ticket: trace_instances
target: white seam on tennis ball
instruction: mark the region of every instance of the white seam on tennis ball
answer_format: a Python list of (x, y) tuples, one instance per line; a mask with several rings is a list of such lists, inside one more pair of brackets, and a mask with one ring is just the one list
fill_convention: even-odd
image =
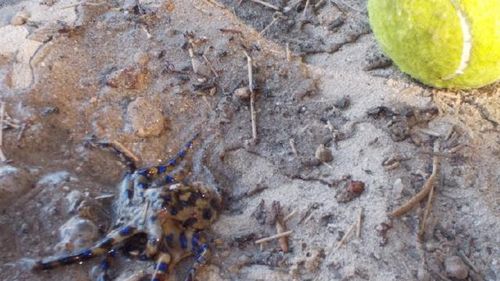
[(472, 42), (472, 33), (470, 23), (464, 10), (460, 6), (457, 0), (450, 0), (450, 1), (455, 9), (460, 23), (462, 34), (463, 39), (462, 46), (461, 60), (459, 65), (457, 69), (456, 69), (454, 73), (444, 78), (444, 80), (449, 80), (457, 77), (463, 74), (467, 67), (468, 67), (471, 56), (473, 43)]

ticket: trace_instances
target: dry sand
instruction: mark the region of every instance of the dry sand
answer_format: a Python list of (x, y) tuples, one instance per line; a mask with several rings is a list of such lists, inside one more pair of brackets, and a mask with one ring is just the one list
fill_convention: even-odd
[[(98, 260), (41, 273), (29, 272), (26, 259), (52, 255), (91, 244), (111, 228), (113, 217), (113, 195), (125, 169), (112, 154), (84, 146), (87, 137), (118, 141), (139, 157), (142, 166), (155, 164), (171, 155), (196, 132), (202, 133), (185, 165), (192, 179), (210, 183), (222, 191), (226, 204), (210, 233), (214, 254), (197, 279), (201, 280), (454, 280), (453, 274), (464, 269), (471, 281), (500, 279), (500, 127), (500, 85), (472, 91), (438, 91), (422, 85), (403, 74), (380, 54), (367, 22), (366, 0), (302, 1), (267, 0), (268, 7), (258, 1), (214, 0), (88, 1), (32, 0), (0, 2), (0, 92), (4, 110), (1, 148), (6, 158), (0, 169), (0, 280), (92, 280), (89, 273)], [(416, 194), (432, 172), (433, 144), (440, 140), (440, 177), (436, 182), (432, 208), (423, 237), (418, 235), (426, 200), (400, 218), (389, 218), (388, 214)], [(276, 234), (271, 205), (279, 200), (284, 215), (296, 212), (286, 223), (291, 232), (287, 254), (274, 239), (260, 247), (254, 241)], [(136, 280), (132, 273), (151, 272), (154, 264), (121, 257), (111, 273), (119, 280)], [(246, 51), (252, 57), (255, 91), (256, 143), (253, 139), (249, 100), (233, 93), (248, 84)], [(315, 150), (321, 145), (333, 153), (322, 162), (315, 158)], [(457, 255), (464, 263), (454, 269), (444, 262)], [(364, 192), (352, 194), (352, 181), (364, 182)], [(188, 260), (177, 269), (178, 281), (192, 261)], [(75, 215), (85, 219), (83, 224), (74, 225)], [(60, 234), (61, 227), (74, 230)]]

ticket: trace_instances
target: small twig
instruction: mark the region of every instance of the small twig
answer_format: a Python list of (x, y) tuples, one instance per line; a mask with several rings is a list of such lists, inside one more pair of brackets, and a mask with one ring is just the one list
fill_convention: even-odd
[(221, 4), (216, 1), (212, 0), (202, 0), (206, 3), (212, 6), (213, 7), (221, 8), (222, 9), (226, 8), (225, 6)]
[(293, 154), (297, 157), (298, 157), (298, 153), (295, 145), (295, 141), (292, 137), (289, 141), (291, 149), (292, 149)]
[(280, 8), (276, 6), (261, 0), (249, 0), (255, 3), (257, 3), (267, 7), (273, 9), (277, 11), (280, 11)]
[(24, 122), (21, 126), (16, 138), (17, 141), (20, 141), (23, 136), (25, 131), (27, 127), (27, 124), (25, 123)]
[[(424, 239), (423, 238), (425, 234), (425, 231), (428, 219), (429, 216), (432, 209), (432, 205), (434, 197), (434, 193), (436, 186), (436, 184), (432, 184), (432, 186), (428, 196), (428, 198), (425, 210), (422, 219), (419, 232), (418, 235), (420, 239)], [(433, 152), (436, 154), (439, 152), (440, 148), (440, 144), (438, 140), (434, 143), (434, 147)], [(439, 158), (439, 156), (435, 155), (434, 158)], [(433, 168), (433, 174), (434, 172), (434, 166)], [(439, 172), (438, 170), (437, 173)]]
[(149, 40), (152, 36), (151, 33), (150, 33), (145, 25), (141, 25), (141, 29), (146, 33), (146, 36)]
[(461, 143), (463, 144), (459, 144), (454, 147), (450, 148), (447, 152), (450, 154), (454, 154), (460, 150), (466, 147), (468, 145)]
[(2, 102), (0, 104), (0, 122), (1, 126), (0, 131), (0, 148), (3, 144), (3, 128), (5, 113), (5, 104), (6, 103)]
[(359, 212), (358, 221), (357, 220), (356, 237), (359, 238), (360, 238), (361, 232), (361, 228), (363, 216), (363, 208), (361, 208)]
[(284, 220), (282, 221), (286, 222), (294, 216), (297, 212), (296, 208), (295, 210), (294, 210), (282, 219)]
[(106, 4), (106, 1), (93, 3), (92, 2), (88, 2), (80, 1), (80, 2), (73, 4), (61, 7), (60, 9), (66, 9), (75, 7), (80, 5), (85, 6), (98, 6)]
[(468, 257), (461, 251), (458, 252), (458, 253), (460, 257), (461, 257), (464, 262), (465, 263), (475, 272), (479, 274), (480, 274), (480, 272), (474, 265)]
[(195, 61), (193, 47), (191, 42), (189, 42), (189, 45), (188, 52), (191, 62), (192, 68), (194, 73), (198, 73), (198, 68)]
[(103, 195), (99, 195), (94, 198), (96, 200), (101, 200), (111, 198), (115, 196), (114, 194), (101, 194)]
[(323, 6), (323, 3), (327, 0), (319, 0), (314, 6), (315, 9), (318, 9), (322, 4)]
[(204, 53), (203, 56), (202, 56), (205, 61), (212, 72), (217, 79), (219, 76), (218, 74), (211, 63), (208, 59), (206, 55)]
[(337, 243), (337, 245), (334, 250), (338, 250), (341, 246), (345, 244), (350, 237), (354, 230), (355, 230), (357, 223), (358, 222), (356, 222), (352, 224), (349, 229), (344, 235), (341, 240)]
[(291, 60), (291, 56), (289, 43), (287, 41), (286, 45), (286, 49), (285, 50), (286, 54), (286, 58), (289, 63)]
[(230, 33), (240, 35), (244, 34), (243, 33), (242, 31), (235, 29), (224, 28), (220, 28), (219, 30), (224, 33)]
[(280, 18), (276, 17), (275, 17), (259, 34), (261, 36), (263, 36), (266, 31)]
[(114, 140), (109, 143), (128, 157), (132, 159), (135, 163), (138, 163), (140, 161), (139, 157), (138, 157), (121, 143), (115, 140)]
[(306, 17), (308, 8), (310, 3), (310, 0), (307, 0), (303, 11), (303, 17)]
[(145, 207), (144, 205), (143, 218), (142, 223), (144, 224), (146, 223), (147, 215), (150, 205), (150, 201), (148, 200), (146, 203)]
[(260, 239), (255, 241), (256, 244), (260, 244), (268, 242), (282, 237), (288, 236), (294, 232), (291, 230), (278, 234), (274, 235), (264, 238)]
[(441, 134), (432, 130), (423, 128), (419, 129), (420, 132), (426, 134), (430, 136), (439, 137), (441, 137)]
[(439, 152), (439, 143), (437, 140), (434, 145), (433, 168), (432, 172), (430, 176), (424, 184), (420, 192), (419, 192), (400, 207), (389, 214), (389, 216), (393, 217), (397, 217), (401, 216), (405, 214), (415, 207), (418, 203), (427, 197), (431, 191), (438, 177), (438, 173), (440, 165), (440, 157), (435, 154)]
[(0, 122), (1, 126), (0, 131), (0, 161), (5, 162), (7, 159), (3, 152), (2, 148), (3, 144), (3, 127), (4, 121), (5, 107), (5, 103), (3, 102), (1, 102), (0, 107)]
[[(272, 213), (274, 217), (275, 222), (275, 226), (277, 234), (279, 234), (283, 233), (287, 231), (287, 226), (285, 221), (283, 217), (283, 214), (280, 202), (275, 200), (272, 204)], [(278, 239), (279, 244), (281, 249), (286, 254), (289, 250), (288, 237), (285, 236)]]
[(314, 208), (315, 210), (314, 204), (311, 204), (307, 209), (306, 211), (299, 220), (298, 223), (299, 224), (301, 224), (309, 219), (312, 215)]
[(251, 115), (252, 137), (252, 143), (256, 144), (258, 138), (257, 133), (256, 117), (255, 104), (255, 94), (253, 82), (253, 61), (249, 54), (245, 51), (244, 52), (247, 58), (248, 78), (248, 87), (250, 91), (250, 107)]
[(418, 236), (422, 240), (425, 234), (425, 230), (430, 212), (432, 208), (432, 204), (434, 195), (435, 185), (432, 185), (431, 189), (429, 193), (427, 201), (426, 206), (423, 217), (421, 222), (419, 231)]

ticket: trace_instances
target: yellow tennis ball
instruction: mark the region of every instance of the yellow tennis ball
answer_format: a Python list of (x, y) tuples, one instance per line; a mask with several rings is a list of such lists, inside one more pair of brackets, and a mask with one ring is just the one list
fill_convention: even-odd
[(450, 88), (463, 89), (483, 87), (500, 79), (500, 0), (368, 0), (368, 7), (370, 24), (377, 40), (384, 53), (389, 56), (401, 70), (425, 84), (439, 88)]

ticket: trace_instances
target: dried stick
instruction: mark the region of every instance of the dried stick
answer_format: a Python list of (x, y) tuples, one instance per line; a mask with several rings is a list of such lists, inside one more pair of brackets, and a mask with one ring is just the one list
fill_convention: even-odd
[(248, 78), (248, 87), (250, 91), (250, 103), (252, 134), (252, 143), (256, 144), (257, 140), (257, 127), (256, 122), (255, 101), (255, 94), (253, 82), (253, 61), (249, 54), (245, 51), (244, 52), (247, 58)]
[(212, 72), (217, 79), (219, 76), (217, 72), (211, 63), (208, 58), (204, 53), (203, 56), (202, 56), (205, 61)]
[(283, 218), (284, 223), (285, 222), (292, 218), (297, 212), (296, 208), (295, 210), (294, 210), (286, 216)]
[(98, 6), (102, 5), (107, 4), (106, 1), (101, 2), (97, 2), (93, 3), (94, 2), (88, 2), (83, 1), (73, 4), (61, 7), (60, 9), (66, 9), (75, 7), (80, 5), (85, 6)]
[(467, 265), (474, 271), (479, 274), (481, 274), (477, 267), (475, 267), (471, 260), (463, 253), (465, 252), (459, 251), (458, 254)]
[(266, 31), (279, 19), (277, 16), (276, 18), (272, 18), (274, 19), (258, 34), (261, 36), (263, 36)]
[(255, 3), (257, 3), (272, 9), (278, 11), (280, 10), (279, 7), (276, 6), (261, 0), (249, 0)]
[(6, 103), (2, 102), (0, 104), (0, 122), (1, 126), (0, 135), (0, 148), (3, 144), (3, 129), (5, 113), (5, 104)]
[(357, 222), (356, 233), (356, 237), (359, 238), (360, 238), (361, 232), (361, 228), (363, 217), (363, 208), (361, 208), (359, 212), (358, 220)]
[(310, 2), (310, 0), (307, 0), (305, 4), (305, 6), (303, 12), (303, 16), (304, 18), (307, 14), (307, 10), (309, 6)]
[(5, 107), (5, 103), (3, 102), (1, 102), (0, 109), (0, 161), (5, 162), (7, 159), (3, 152), (2, 148), (3, 144), (3, 127), (4, 123)]
[(295, 141), (292, 137), (290, 140), (289, 138), (289, 143), (293, 153), (297, 158), (298, 156), (298, 152), (295, 145)]
[[(272, 204), (272, 213), (274, 217), (276, 231), (278, 235), (287, 231), (287, 226), (283, 216), (281, 205), (279, 201), (274, 201)], [(284, 253), (288, 252), (289, 248), (288, 239), (289, 238), (285, 236), (278, 239), (278, 244), (279, 242), (280, 247)]]
[(350, 237), (354, 230), (355, 230), (357, 223), (358, 222), (356, 222), (352, 224), (349, 229), (344, 235), (341, 240), (337, 243), (337, 245), (334, 250), (338, 250), (341, 246), (345, 244)]
[(415, 207), (418, 203), (427, 197), (433, 188), (437, 178), (439, 177), (438, 172), (440, 165), (440, 157), (435, 154), (439, 153), (439, 143), (437, 140), (434, 145), (434, 151), (435, 153), (433, 157), (433, 168), (432, 172), (430, 176), (424, 184), (420, 192), (415, 195), (400, 207), (389, 214), (389, 216), (394, 217), (399, 217), (405, 214)]
[(419, 231), (418, 236), (420, 239), (423, 239), (425, 232), (425, 230), (427, 223), (428, 218), (432, 208), (432, 204), (434, 196), (435, 186), (435, 184), (433, 184), (429, 193), (426, 206), (423, 217), (422, 218), (420, 227)]
[(294, 232), (290, 230), (279, 234), (274, 235), (264, 238), (260, 239), (255, 241), (256, 244), (260, 244), (268, 242), (273, 240), (276, 239), (283, 237), (288, 236)]
[(110, 142), (110, 144), (120, 151), (135, 162), (136, 163), (138, 163), (140, 161), (139, 157), (138, 157), (121, 143), (115, 140), (114, 140)]
[(286, 58), (289, 63), (291, 60), (291, 56), (289, 43), (287, 41), (286, 45), (286, 49), (285, 50), (286, 54)]

